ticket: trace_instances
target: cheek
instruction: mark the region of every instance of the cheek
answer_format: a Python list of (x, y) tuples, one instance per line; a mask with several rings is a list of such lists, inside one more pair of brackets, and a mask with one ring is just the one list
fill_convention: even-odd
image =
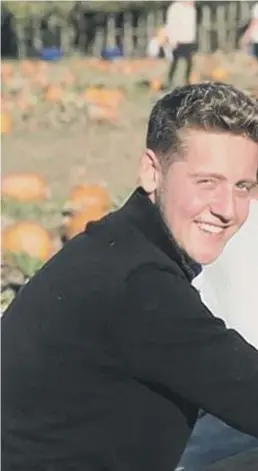
[(206, 204), (202, 198), (194, 192), (190, 191), (186, 188), (175, 201), (174, 204), (177, 210), (176, 213), (178, 219), (183, 220), (187, 220), (191, 222), (197, 216), (205, 209)]
[(237, 201), (236, 208), (236, 214), (237, 224), (240, 226), (245, 222), (248, 217), (250, 205), (250, 198), (244, 198), (241, 200)]

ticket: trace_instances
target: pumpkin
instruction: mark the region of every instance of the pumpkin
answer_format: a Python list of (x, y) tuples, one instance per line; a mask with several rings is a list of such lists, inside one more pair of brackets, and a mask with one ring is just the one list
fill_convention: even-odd
[(16, 200), (20, 202), (34, 202), (42, 200), (46, 198), (48, 193), (47, 186), (45, 180), (40, 176), (36, 174), (32, 173), (14, 173), (5, 176), (2, 180), (2, 196), (11, 198)]
[(98, 123), (106, 123), (104, 122), (110, 123), (114, 123), (117, 121), (118, 117), (117, 111), (109, 106), (92, 104), (88, 106), (88, 114), (90, 121)]
[(227, 70), (222, 67), (217, 67), (211, 71), (211, 77), (213, 81), (218, 81), (223, 82), (227, 80), (228, 78), (228, 74)]
[(59, 86), (55, 85), (48, 85), (45, 91), (44, 97), (46, 101), (51, 102), (56, 102), (60, 100), (62, 94), (62, 90)]
[(20, 63), (20, 68), (22, 72), (25, 76), (32, 76), (35, 72), (35, 63), (27, 59), (22, 59)]
[(153, 79), (151, 80), (149, 85), (151, 90), (154, 91), (160, 91), (162, 87), (162, 81), (159, 79)]
[(192, 71), (191, 75), (190, 76), (190, 84), (196, 84), (200, 82), (201, 81), (200, 76), (196, 71)]
[(11, 120), (10, 116), (7, 112), (3, 112), (2, 110), (1, 115), (1, 135), (4, 135), (9, 133), (11, 129)]
[(104, 211), (108, 210), (110, 206), (110, 200), (109, 195), (107, 189), (103, 186), (95, 184), (96, 185), (78, 185), (73, 188), (68, 198), (65, 208), (74, 212), (80, 211), (84, 208), (89, 207), (95, 207), (99, 208)]
[(102, 106), (107, 107), (117, 107), (121, 102), (123, 98), (123, 94), (122, 94), (121, 90), (117, 89), (104, 88), (96, 87), (91, 87), (87, 88), (83, 95), (84, 98), (89, 104)]
[(106, 213), (101, 207), (95, 206), (91, 206), (86, 208), (81, 211), (76, 213), (66, 221), (64, 229), (64, 234), (65, 238), (69, 240), (82, 231), (86, 228), (88, 223), (92, 221), (96, 221), (102, 218)]
[(47, 261), (53, 252), (53, 248), (51, 238), (46, 230), (36, 223), (28, 221), (21, 221), (5, 228), (2, 232), (2, 246), (3, 250), (13, 254), (25, 254), (31, 257), (43, 261)]
[(13, 74), (13, 68), (11, 64), (3, 62), (1, 66), (1, 73), (2, 79), (7, 81)]
[(102, 89), (101, 94), (101, 104), (102, 104), (106, 106), (115, 106), (115, 107), (119, 106), (123, 98), (123, 94), (122, 94), (121, 90), (117, 89)]

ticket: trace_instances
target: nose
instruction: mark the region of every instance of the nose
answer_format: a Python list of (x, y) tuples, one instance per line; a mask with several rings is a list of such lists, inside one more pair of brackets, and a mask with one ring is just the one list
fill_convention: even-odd
[(220, 219), (223, 223), (227, 223), (233, 219), (235, 214), (236, 208), (235, 196), (233, 189), (227, 188), (221, 189), (215, 196), (210, 205), (210, 209), (211, 213)]

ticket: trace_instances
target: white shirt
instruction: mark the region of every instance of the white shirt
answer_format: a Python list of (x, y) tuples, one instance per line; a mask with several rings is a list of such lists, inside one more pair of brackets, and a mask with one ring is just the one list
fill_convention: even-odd
[(258, 44), (258, 2), (253, 6), (252, 13), (252, 20), (256, 22), (255, 23), (254, 26), (252, 30), (251, 37), (252, 42), (256, 43), (257, 42)]
[(173, 46), (178, 43), (192, 43), (196, 40), (197, 26), (197, 18), (195, 5), (184, 4), (184, 2), (175, 2), (167, 9), (166, 31), (169, 43)]
[(223, 319), (227, 326), (236, 330), (250, 343), (258, 350), (258, 200), (252, 200), (248, 219), (242, 227), (228, 243), (223, 252), (216, 261), (211, 264), (206, 266), (198, 277), (193, 281), (193, 285), (199, 290), (203, 301), (214, 315)]

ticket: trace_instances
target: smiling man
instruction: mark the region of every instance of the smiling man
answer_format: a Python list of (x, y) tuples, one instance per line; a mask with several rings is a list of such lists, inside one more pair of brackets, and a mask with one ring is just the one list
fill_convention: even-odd
[(146, 149), (141, 159), (139, 174), (140, 185), (122, 208), (99, 221), (88, 225), (86, 231), (69, 242), (21, 291), (2, 318), (2, 471), (48, 471), (171, 471), (177, 464), (196, 421), (200, 407), (241, 431), (258, 437), (258, 352), (233, 330), (228, 330), (223, 321), (215, 317), (201, 301), (198, 293), (190, 284), (200, 270), (200, 264), (208, 264), (217, 258), (228, 241), (247, 219), (250, 201), (250, 192), (256, 181), (258, 164), (258, 104), (230, 85), (205, 83), (180, 88), (160, 99), (153, 108), (148, 124)]

